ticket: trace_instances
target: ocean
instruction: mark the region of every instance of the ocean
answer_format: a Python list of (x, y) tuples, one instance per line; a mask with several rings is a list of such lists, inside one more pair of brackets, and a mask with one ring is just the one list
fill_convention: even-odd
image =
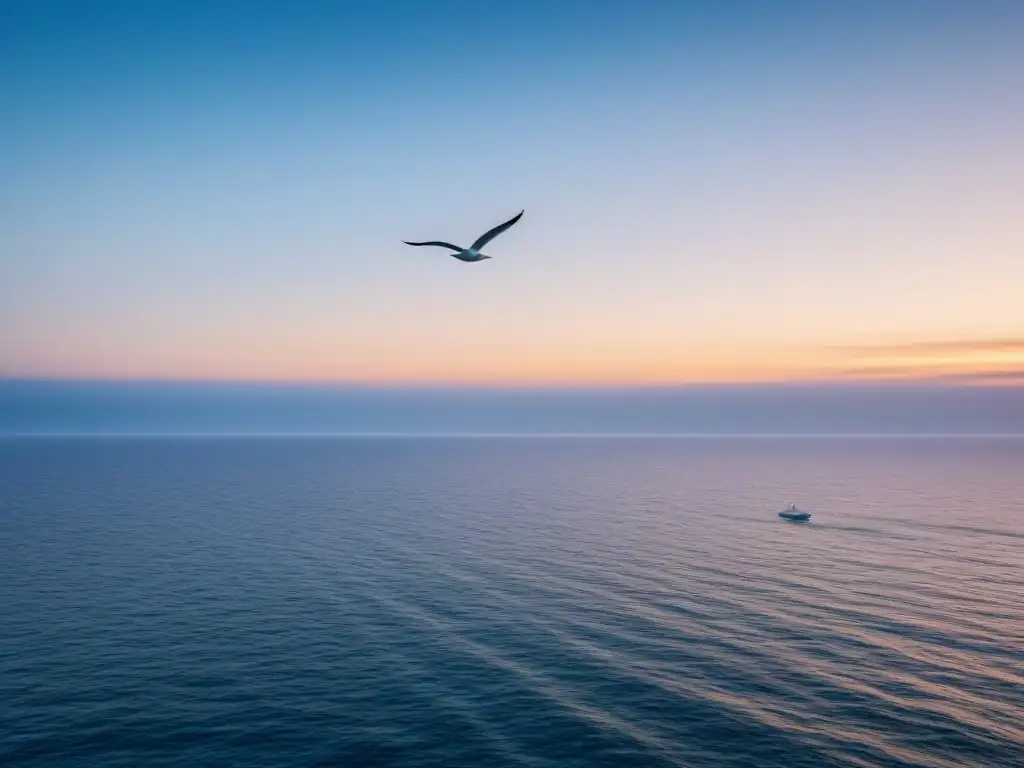
[[(29, 438), (0, 440), (0, 764), (7, 768), (198, 766), (270, 768), (297, 766), (652, 766), (862, 766), (955, 768), (1024, 765), (1024, 438), (732, 438)], [(786, 523), (776, 513), (791, 501), (814, 513), (809, 525)]]

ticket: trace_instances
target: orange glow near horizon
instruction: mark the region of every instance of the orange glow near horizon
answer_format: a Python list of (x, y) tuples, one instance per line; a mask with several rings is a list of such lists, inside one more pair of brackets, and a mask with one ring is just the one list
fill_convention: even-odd
[(853, 364), (842, 370), (842, 375), (862, 380), (867, 379), (931, 380), (938, 379), (969, 381), (988, 384), (1024, 384), (1024, 339), (985, 339), (972, 341), (946, 341), (896, 345), (847, 351)]
[(392, 385), (569, 386), (663, 386), (676, 384), (947, 380), (981, 384), (1024, 384), (1024, 340), (983, 340), (836, 348), (805, 346), (747, 347), (693, 346), (675, 351), (636, 347), (625, 353), (618, 349), (579, 345), (572, 348), (553, 346), (530, 349), (494, 348), (486, 356), (456, 347), (410, 350), (404, 355), (391, 348), (378, 357), (352, 354), (352, 350), (283, 347), (257, 349), (249, 346), (201, 350), (194, 348), (177, 358), (135, 360), (131, 367), (113, 358), (97, 360), (94, 353), (73, 368), (50, 369), (43, 365), (25, 375), (49, 378), (144, 379), (215, 381), (323, 382)]

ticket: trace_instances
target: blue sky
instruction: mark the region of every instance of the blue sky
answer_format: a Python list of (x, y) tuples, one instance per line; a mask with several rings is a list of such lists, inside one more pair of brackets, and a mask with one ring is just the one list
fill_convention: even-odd
[[(1024, 370), (1024, 223), (1024, 5), (1014, 2), (368, 2), (364, 3), (14, 2), (0, 9), (0, 373), (6, 376), (480, 382), (668, 382), (833, 377), (872, 371), (998, 375)], [(522, 208), (524, 220), (492, 245), (493, 260), (471, 265), (400, 243), (402, 239), (468, 240)]]

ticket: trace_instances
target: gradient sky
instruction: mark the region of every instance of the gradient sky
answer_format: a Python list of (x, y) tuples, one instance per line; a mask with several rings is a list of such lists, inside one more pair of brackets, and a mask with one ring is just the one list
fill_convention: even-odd
[[(507, 382), (647, 382), (913, 376), (1024, 382), (1024, 60), (1024, 3), (1014, 1), (788, 2), (382, 0), (362, 2), (74, 2), (5, 0), (0, 9), (0, 374), (12, 377), (112, 377)], [(522, 208), (524, 219), (490, 246), (492, 261), (463, 265), (439, 250), (408, 248), (401, 239), (445, 239), (465, 243)]]

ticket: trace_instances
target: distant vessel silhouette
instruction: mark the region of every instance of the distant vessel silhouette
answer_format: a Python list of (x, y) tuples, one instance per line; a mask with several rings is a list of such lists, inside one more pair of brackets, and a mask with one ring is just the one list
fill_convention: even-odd
[(809, 521), (811, 514), (808, 512), (799, 510), (795, 504), (790, 504), (787, 508), (780, 512), (779, 511), (779, 516), (792, 522), (804, 522)]

